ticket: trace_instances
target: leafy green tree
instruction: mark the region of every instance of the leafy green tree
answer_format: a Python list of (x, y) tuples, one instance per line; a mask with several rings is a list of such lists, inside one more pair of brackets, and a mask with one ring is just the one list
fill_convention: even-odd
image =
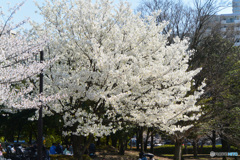
[(217, 104), (222, 108), (219, 108), (219, 114), (221, 125), (220, 125), (223, 137), (227, 137), (227, 140), (231, 143), (240, 148), (240, 126), (239, 128), (240, 122), (240, 116), (239, 118), (240, 110), (239, 106), (240, 100), (239, 101), (240, 96), (239, 92), (240, 86), (240, 78), (239, 80), (240, 72), (240, 64), (239, 47), (236, 47), (236, 52), (231, 55), (227, 57), (227, 61), (229, 64), (228, 70), (225, 74), (225, 78), (223, 80), (221, 85), (223, 89), (219, 94), (220, 94), (220, 98), (218, 99)]
[(238, 115), (237, 100), (238, 93), (237, 92), (238, 83), (237, 74), (238, 76), (239, 47), (234, 46), (234, 43), (225, 38), (218, 32), (214, 32), (209, 36), (205, 37), (200, 45), (198, 46), (197, 51), (191, 62), (191, 67), (195, 68), (201, 66), (203, 70), (195, 77), (197, 84), (205, 77), (207, 85), (205, 89), (205, 93), (202, 97), (201, 101), (199, 103), (205, 104), (204, 110), (205, 114), (202, 118), (201, 125), (202, 130), (205, 130), (205, 133), (212, 135), (211, 139), (213, 143), (213, 151), (215, 148), (215, 140), (217, 135), (221, 136), (223, 145), (223, 148), (227, 148), (225, 146), (230, 139), (236, 139), (239, 134), (239, 130), (236, 129), (231, 131), (231, 129), (236, 128), (237, 125), (239, 125)]
[(35, 139), (37, 135), (36, 132), (36, 123), (34, 122), (29, 121), (28, 118), (33, 115), (35, 111), (33, 110), (24, 110), (22, 111), (18, 111), (15, 113), (7, 113), (1, 112), (0, 119), (0, 134), (4, 136), (5, 141), (12, 142), (21, 140), (25, 140), (26, 142), (31, 143), (33, 139)]

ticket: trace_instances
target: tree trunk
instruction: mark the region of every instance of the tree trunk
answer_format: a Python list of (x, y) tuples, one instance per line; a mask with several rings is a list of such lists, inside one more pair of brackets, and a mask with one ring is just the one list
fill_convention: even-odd
[(108, 147), (109, 143), (109, 136), (107, 136), (106, 139), (106, 144)]
[(73, 149), (74, 158), (78, 160), (83, 160), (83, 155), (88, 148), (93, 139), (93, 135), (89, 135), (89, 137), (87, 141), (86, 139), (86, 143), (83, 143), (85, 138), (87, 137), (81, 136), (72, 135)]
[(127, 134), (125, 137), (127, 138), (124, 138), (125, 151), (127, 149), (128, 145), (128, 141), (129, 141), (127, 137)]
[(140, 131), (139, 129), (136, 133), (136, 146), (138, 151), (139, 151), (139, 147), (140, 139)]
[(216, 131), (214, 129), (212, 132), (212, 151), (216, 151)]
[(185, 139), (184, 144), (185, 154), (188, 154), (187, 141)]
[(197, 158), (198, 151), (198, 147), (197, 140), (195, 138), (193, 141), (193, 146), (194, 158)]
[(112, 146), (116, 148), (117, 146), (117, 138), (115, 134), (111, 134)]
[(174, 160), (181, 160), (182, 156), (182, 142), (184, 142), (180, 139), (176, 139), (175, 145)]
[(100, 143), (101, 139), (102, 138), (98, 137), (97, 144), (95, 145), (100, 146)]
[(31, 131), (30, 129), (29, 134), (28, 144), (32, 144), (32, 129)]
[(144, 152), (144, 143), (143, 134), (144, 128), (142, 126), (140, 130), (142, 131), (140, 131), (141, 145), (141, 152)]
[(147, 134), (144, 145), (144, 150), (146, 153), (147, 149), (148, 141), (149, 136), (150, 128), (148, 128), (147, 133)]
[(151, 137), (151, 147), (150, 152), (153, 153), (154, 151), (154, 135), (153, 130), (152, 128)]
[[(227, 139), (224, 135), (221, 135), (222, 148), (222, 152), (229, 152), (230, 147), (229, 146)], [(222, 156), (224, 157), (221, 159), (226, 160), (227, 159), (226, 156)]]
[(201, 152), (199, 153), (203, 154), (203, 147), (204, 141), (202, 141), (201, 144)]
[(93, 138), (94, 138), (92, 134), (91, 133), (88, 137), (88, 138), (84, 144), (83, 150), (83, 154), (84, 153), (88, 150), (89, 146), (93, 140)]
[(119, 149), (119, 153), (120, 155), (124, 155), (125, 151), (125, 148), (124, 141), (123, 137), (120, 137), (119, 142), (119, 146), (120, 144)]
[(78, 160), (83, 160), (83, 152), (80, 150), (83, 150), (82, 144), (80, 143), (83, 143), (83, 138), (80, 136), (72, 135), (72, 139), (73, 149), (74, 158)]

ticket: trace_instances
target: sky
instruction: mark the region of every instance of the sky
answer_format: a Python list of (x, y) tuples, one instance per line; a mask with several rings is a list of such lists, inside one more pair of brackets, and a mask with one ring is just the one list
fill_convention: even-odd
[[(43, 20), (42, 19), (41, 16), (34, 12), (38, 9), (37, 8), (35, 5), (34, 0), (27, 0), (20, 10), (20, 11), (16, 12), (18, 13), (14, 16), (14, 21), (19, 22), (29, 17), (30, 19), (38, 22)], [(9, 4), (11, 6), (22, 1), (23, 0), (0, 0), (0, 6), (5, 9), (8, 8)], [(132, 9), (136, 9), (139, 4), (140, 4), (142, 0), (127, 0), (131, 5)], [(227, 8), (222, 10), (219, 14), (228, 14), (232, 13), (232, 8), (230, 7)], [(187, 3), (190, 3), (194, 0), (184, 0), (186, 4)], [(43, 0), (35, 0), (39, 3), (43, 2)], [(115, 3), (117, 3), (121, 0), (115, 0)], [(232, 1), (230, 0), (224, 0), (227, 1)]]

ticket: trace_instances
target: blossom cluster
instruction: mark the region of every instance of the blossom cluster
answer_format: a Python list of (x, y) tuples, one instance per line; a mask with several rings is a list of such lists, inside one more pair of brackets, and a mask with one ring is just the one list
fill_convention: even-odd
[(8, 10), (9, 14), (4, 14), (1, 10), (0, 15), (2, 18), (0, 21), (0, 89), (0, 105), (5, 107), (0, 110), (11, 111), (11, 109), (16, 109), (37, 108), (41, 104), (40, 102), (41, 100), (45, 102), (49, 101), (52, 97), (44, 97), (38, 93), (33, 97), (31, 94), (36, 88), (33, 83), (30, 82), (30, 78), (33, 78), (52, 63), (53, 59), (45, 62), (40, 62), (37, 58), (41, 50), (43, 50), (45, 45), (47, 44), (47, 40), (44, 36), (38, 37), (31, 36), (30, 32), (20, 30), (19, 27), (28, 21), (27, 20), (14, 24), (12, 19), (14, 15), (20, 8), (24, 3), (23, 2), (13, 7)]
[[(192, 71), (188, 71), (188, 60), (193, 51), (187, 51), (188, 47), (188, 41), (175, 38), (173, 44), (169, 45), (167, 38), (170, 35), (164, 35), (162, 32), (167, 23), (166, 21), (156, 25), (156, 18), (159, 13), (154, 13), (144, 19), (140, 18), (140, 14), (134, 14), (127, 3), (122, 2), (115, 8), (110, 0), (103, 0), (94, 2), (82, 0), (46, 0), (43, 6), (38, 6), (45, 20), (43, 24), (32, 24), (39, 35), (47, 35), (51, 41), (47, 51), (49, 58), (60, 56), (59, 60), (45, 72), (45, 93), (50, 95), (56, 93), (68, 95), (56, 102), (49, 104), (50, 109), (44, 113), (49, 114), (56, 112), (62, 114), (64, 122), (66, 128), (72, 128), (67, 130), (63, 134), (80, 134), (86, 136), (90, 134), (98, 136), (107, 135), (121, 128), (122, 121), (139, 124), (141, 126), (153, 126), (171, 133), (178, 131), (183, 131), (191, 126), (182, 127), (176, 124), (180, 121), (196, 120), (199, 116), (200, 106), (195, 105), (197, 100), (203, 92), (204, 84), (192, 95), (186, 96), (187, 92), (191, 90), (192, 78), (202, 69), (197, 69)], [(192, 112), (197, 113), (190, 116), (187, 115)]]

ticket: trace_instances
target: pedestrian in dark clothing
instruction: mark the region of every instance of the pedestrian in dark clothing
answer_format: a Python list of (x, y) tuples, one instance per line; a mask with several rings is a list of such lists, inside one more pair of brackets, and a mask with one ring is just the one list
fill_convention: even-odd
[(45, 148), (47, 147), (43, 146), (43, 154), (44, 160), (50, 160), (49, 153), (49, 151)]
[(56, 147), (56, 153), (59, 154), (63, 154), (63, 149), (60, 143), (58, 143)]

